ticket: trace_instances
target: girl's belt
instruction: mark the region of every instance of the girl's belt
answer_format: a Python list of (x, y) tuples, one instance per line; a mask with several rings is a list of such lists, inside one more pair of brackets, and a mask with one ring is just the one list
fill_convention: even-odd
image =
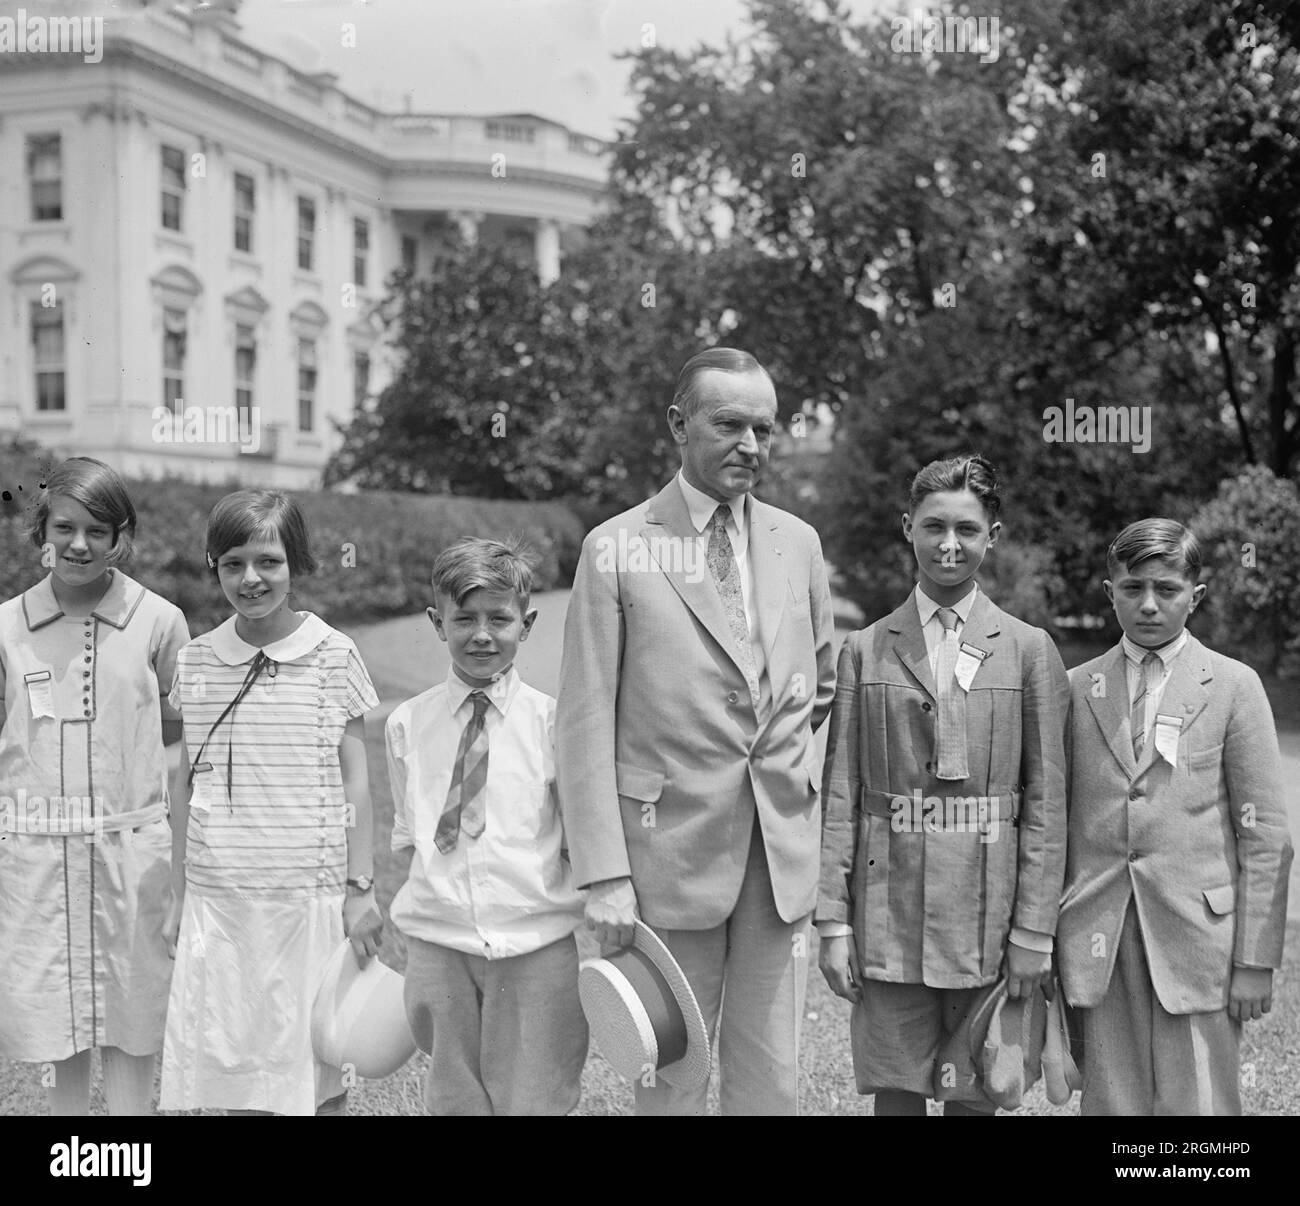
[[(64, 837), (83, 834), (91, 836), (137, 829), (167, 818), (167, 804), (160, 802), (125, 812), (107, 815), (97, 811), (92, 801), (102, 801), (102, 797), (39, 797), (33, 795), (17, 802), (10, 800), (0, 811), (0, 832), (13, 832), (46, 836)], [(61, 801), (64, 807), (54, 816), (49, 805)], [(43, 807), (33, 810), (29, 804), (36, 799), (43, 800)]]

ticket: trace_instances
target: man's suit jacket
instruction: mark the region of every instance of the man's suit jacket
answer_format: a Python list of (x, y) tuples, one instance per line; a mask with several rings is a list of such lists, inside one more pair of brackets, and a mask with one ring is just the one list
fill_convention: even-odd
[[(1006, 614), (980, 593), (961, 632), (961, 641), (987, 653), (966, 692), (968, 779), (942, 782), (934, 776), (938, 694), (914, 597), (887, 617), (847, 637), (841, 651), (826, 759), (821, 887), (815, 919), (851, 923), (863, 974), (867, 979), (965, 989), (997, 981), (1012, 925), (1047, 934), (1054, 932), (1065, 865), (1065, 767), (1063, 734), (1068, 705), (1068, 680), (1059, 654), (1048, 633)], [(952, 825), (931, 833), (914, 808), (893, 809), (891, 800), (952, 803)], [(980, 797), (999, 819), (982, 833), (972, 823)]]
[(1182, 719), (1174, 769), (1156, 752), (1154, 739), (1147, 739), (1139, 762), (1133, 757), (1125, 658), (1120, 645), (1071, 672), (1069, 823), (1067, 876), (1058, 931), (1060, 969), (1068, 1002), (1079, 1007), (1097, 1006), (1109, 986), (1126, 907), (1135, 906), (1156, 996), (1167, 1011), (1177, 1014), (1214, 1011), (1227, 1006), (1232, 963), (1276, 968), (1281, 962), (1286, 914), (1287, 878), (1293, 852), (1282, 795), (1279, 752), (1270, 706), (1258, 676), (1248, 666), (1209, 650), (1192, 635), (1172, 665), (1157, 713)]
[(565, 627), (557, 713), (557, 782), (577, 885), (630, 875), (643, 919), (659, 928), (704, 929), (723, 923), (738, 901), (757, 807), (777, 909), (788, 923), (810, 912), (815, 898), (820, 810), (813, 731), (829, 710), (834, 685), (832, 605), (818, 536), (801, 520), (749, 496), (749, 556), (754, 585), (751, 606), (765, 653), (771, 703), (760, 716), (751, 699), (717, 588), (704, 559), (705, 543), (692, 526), (684, 497), (675, 478), (654, 498), (617, 516), (588, 533), (577, 570)]

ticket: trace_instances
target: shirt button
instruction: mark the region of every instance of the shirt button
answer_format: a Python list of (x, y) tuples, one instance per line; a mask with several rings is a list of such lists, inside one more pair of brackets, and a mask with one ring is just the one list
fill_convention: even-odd
[(317, 880), (318, 883), (324, 883), (326, 878), (326, 873), (322, 871), (318, 873)]
[(727, 699), (729, 703), (734, 704), (739, 703), (739, 694), (734, 690), (728, 693)]
[(1134, 790), (1129, 793), (1128, 798), (1130, 802), (1136, 802), (1142, 800), (1142, 793), (1138, 790)]
[(1139, 855), (1135, 852), (1129, 853), (1128, 861), (1132, 863), (1138, 861)]
[(87, 651), (91, 650), (92, 646), (88, 642), (84, 647)]
[(83, 670), (83, 677), (87, 679), (91, 677), (91, 672), (88, 670)]
[(929, 713), (932, 709), (932, 705), (927, 701), (922, 703), (922, 711)]
[(84, 711), (84, 716), (88, 719), (91, 715), (91, 711), (88, 707)]
[(88, 654), (84, 659), (84, 662), (88, 664), (91, 663), (92, 659)]

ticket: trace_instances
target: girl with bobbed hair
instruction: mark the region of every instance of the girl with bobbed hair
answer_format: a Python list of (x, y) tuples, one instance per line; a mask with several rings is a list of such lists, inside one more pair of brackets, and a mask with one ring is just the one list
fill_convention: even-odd
[(100, 1049), (108, 1109), (113, 1116), (148, 1113), (157, 1051), (161, 1050), (171, 968), (163, 935), (169, 892), (168, 778), (178, 773), (180, 718), (167, 702), (178, 653), (190, 636), (181, 611), (125, 574), (138, 519), (124, 484), (114, 469), (90, 457), (73, 457), (53, 469), (33, 507), (27, 531), (49, 574), (30, 589), (0, 605), (0, 803), (0, 1057), (48, 1065), (43, 1077), (52, 1115), (88, 1114), (92, 1049)]

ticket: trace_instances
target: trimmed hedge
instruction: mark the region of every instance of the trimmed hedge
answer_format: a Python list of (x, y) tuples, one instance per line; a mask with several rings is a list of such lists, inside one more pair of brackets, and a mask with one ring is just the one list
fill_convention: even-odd
[[(570, 586), (588, 526), (577, 510), (561, 502), (517, 502), (446, 496), (370, 492), (353, 494), (291, 491), (307, 519), (313, 550), (321, 566), (313, 576), (294, 580), (293, 602), (333, 623), (358, 623), (421, 611), (431, 603), (430, 572), (435, 555), (464, 534), (500, 538), (514, 534), (526, 539), (535, 556), (537, 590)], [(213, 505), (231, 488), (176, 480), (127, 480), (138, 515), (136, 550), (126, 572), (183, 610), (193, 635), (210, 629), (230, 615), (230, 607), (206, 568), (204, 538), (207, 517)], [(23, 538), (23, 511), (38, 493), (44, 459), (26, 449), (0, 449), (0, 488), (9, 491), (12, 500), (0, 505), (0, 564), (3, 568), (2, 599), (23, 591), (44, 576), (37, 549)]]

